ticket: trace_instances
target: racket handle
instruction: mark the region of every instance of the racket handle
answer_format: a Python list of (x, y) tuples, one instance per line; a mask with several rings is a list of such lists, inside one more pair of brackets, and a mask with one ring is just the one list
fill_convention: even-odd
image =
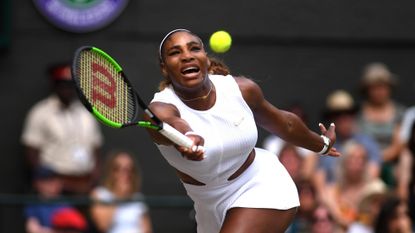
[[(193, 144), (193, 141), (188, 137), (183, 134), (168, 124), (163, 122), (163, 127), (159, 132), (166, 137), (176, 144), (182, 146), (189, 148), (191, 148)], [(204, 152), (204, 148), (202, 146), (198, 146), (197, 149), (199, 150), (203, 150)]]

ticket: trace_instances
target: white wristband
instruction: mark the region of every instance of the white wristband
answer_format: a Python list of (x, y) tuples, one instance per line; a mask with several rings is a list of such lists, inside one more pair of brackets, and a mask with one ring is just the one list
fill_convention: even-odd
[(331, 141), (327, 136), (323, 135), (321, 135), (322, 140), (323, 138), (324, 145), (321, 151), (317, 153), (322, 155), (325, 154), (329, 151), (329, 146)]

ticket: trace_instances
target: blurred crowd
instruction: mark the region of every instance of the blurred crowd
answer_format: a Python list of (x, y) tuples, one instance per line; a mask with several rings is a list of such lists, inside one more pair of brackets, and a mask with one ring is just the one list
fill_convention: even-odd
[[(286, 143), (275, 135), (271, 135), (261, 142), (262, 147), (276, 154), (297, 185), (301, 205), (288, 233), (342, 233), (413, 233), (415, 218), (415, 169), (414, 165), (415, 143), (415, 106), (404, 106), (395, 100), (393, 94), (398, 87), (397, 76), (383, 63), (372, 63), (363, 68), (360, 85), (360, 96), (352, 96), (348, 90), (335, 90), (328, 94), (321, 116), (322, 123), (335, 123), (337, 135), (335, 146), (343, 155), (338, 158), (317, 155), (313, 152)], [(70, 203), (38, 203), (27, 205), (24, 210), (26, 233), (82, 232), (98, 233), (111, 232), (150, 233), (152, 229), (148, 206), (142, 201), (124, 202), (119, 200), (139, 200), (142, 195), (140, 170), (133, 153), (123, 150), (102, 154), (103, 137), (97, 122), (78, 100), (72, 83), (70, 64), (55, 64), (48, 69), (51, 92), (48, 97), (34, 104), (27, 114), (21, 138), (30, 175), (28, 179), (29, 191), (38, 196), (40, 200), (51, 200), (63, 196), (88, 196), (92, 200), (91, 205), (78, 207)], [(295, 104), (285, 109), (296, 114), (307, 124), (307, 115), (301, 104)]]
[[(325, 106), (321, 114), (321, 122), (327, 124), (333, 122), (336, 126), (337, 139), (334, 145), (343, 155), (338, 158), (318, 155), (312, 152), (286, 143), (274, 135), (267, 137), (263, 143), (263, 147), (275, 153), (291, 175), (297, 185), (301, 204), (296, 218), (288, 231), (292, 233), (312, 232), (317, 233), (346, 233), (409, 233), (414, 232), (415, 208), (414, 162), (415, 144), (414, 130), (415, 112), (415, 107), (405, 106), (396, 101), (393, 94), (398, 88), (397, 76), (383, 63), (372, 63), (363, 68), (359, 85), (359, 96), (352, 96), (351, 92), (346, 90), (334, 90), (327, 96)], [(296, 104), (286, 108), (297, 115), (307, 123), (307, 116), (301, 105)], [(355, 99), (362, 99), (359, 103)]]
[[(141, 175), (135, 156), (130, 152), (125, 150), (113, 151), (102, 155), (103, 136), (97, 121), (84, 107), (78, 100), (71, 75), (71, 65), (66, 63), (52, 65), (47, 70), (47, 76), (50, 82), (51, 91), (48, 97), (34, 104), (29, 111), (25, 120), (21, 139), (29, 172), (28, 182), (29, 186), (28, 191), (37, 196), (39, 201), (25, 206), (23, 214), (26, 220), (25, 228), (27, 233), (151, 233), (152, 227), (148, 208), (141, 197)], [(72, 197), (89, 197), (89, 204), (78, 205), (70, 201)]]

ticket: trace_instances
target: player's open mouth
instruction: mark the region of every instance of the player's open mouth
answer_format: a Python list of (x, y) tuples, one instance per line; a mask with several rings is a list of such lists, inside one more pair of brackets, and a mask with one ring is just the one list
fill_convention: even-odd
[(181, 73), (184, 75), (195, 74), (199, 73), (200, 69), (198, 67), (192, 66), (193, 67), (188, 67), (184, 69), (182, 69)]

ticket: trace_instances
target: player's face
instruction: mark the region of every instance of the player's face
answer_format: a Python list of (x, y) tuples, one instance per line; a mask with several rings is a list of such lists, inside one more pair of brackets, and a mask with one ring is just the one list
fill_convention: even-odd
[(176, 89), (189, 90), (193, 88), (202, 86), (208, 73), (209, 60), (201, 42), (199, 38), (187, 32), (176, 32), (170, 36), (168, 40), (164, 43), (162, 53), (163, 62), (161, 64), (162, 72), (165, 78), (169, 78)]

